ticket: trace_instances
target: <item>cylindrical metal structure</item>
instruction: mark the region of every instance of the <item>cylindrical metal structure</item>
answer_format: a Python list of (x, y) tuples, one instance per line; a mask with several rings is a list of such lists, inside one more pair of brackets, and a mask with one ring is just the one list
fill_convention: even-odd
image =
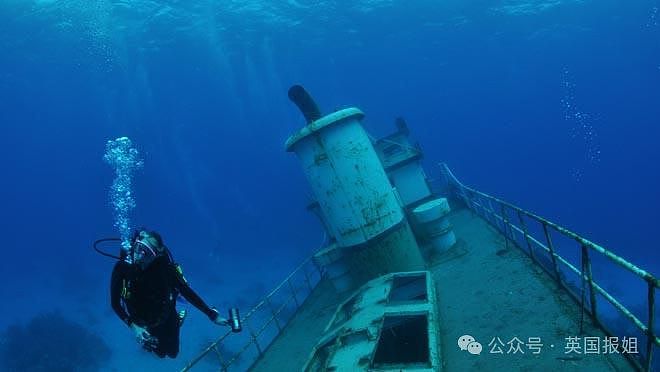
[(446, 197), (432, 200), (421, 205), (413, 210), (413, 214), (416, 220), (422, 227), (422, 229), (427, 236), (435, 253), (441, 253), (449, 249), (456, 241), (455, 235), (451, 227), (449, 220), (447, 216), (450, 212), (450, 208)]
[(302, 162), (307, 177), (315, 197), (339, 246), (348, 247), (364, 243), (402, 222), (404, 215), (391, 185), (368, 136), (362, 127), (360, 121), (364, 116), (363, 112), (356, 108), (348, 108), (325, 116), (310, 123), (286, 141), (286, 150), (295, 152)]

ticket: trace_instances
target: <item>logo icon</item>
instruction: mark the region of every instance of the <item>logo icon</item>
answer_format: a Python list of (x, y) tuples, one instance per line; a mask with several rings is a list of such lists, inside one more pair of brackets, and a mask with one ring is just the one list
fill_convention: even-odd
[(461, 350), (467, 350), (468, 345), (471, 343), (476, 341), (473, 336), (468, 335), (464, 335), (458, 338), (458, 345)]
[(481, 353), (482, 349), (482, 345), (478, 342), (475, 341), (475, 342), (470, 343), (467, 348), (467, 351), (471, 354), (475, 355), (479, 355)]
[(464, 335), (459, 337), (457, 342), (459, 347), (462, 351), (467, 351), (471, 354), (475, 355), (479, 355), (482, 351), (483, 347), (480, 343), (476, 341), (474, 337), (470, 335)]

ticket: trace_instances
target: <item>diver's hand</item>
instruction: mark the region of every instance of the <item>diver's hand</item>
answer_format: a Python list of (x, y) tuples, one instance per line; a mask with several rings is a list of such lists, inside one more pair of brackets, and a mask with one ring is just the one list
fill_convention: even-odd
[(131, 328), (135, 334), (138, 343), (143, 344), (151, 342), (153, 338), (146, 329), (135, 324), (131, 324)]
[(214, 323), (223, 326), (227, 326), (229, 325), (229, 321), (226, 319), (219, 316), (214, 320)]
[(229, 321), (226, 319), (220, 316), (218, 311), (214, 308), (212, 308), (212, 311), (214, 311), (216, 315), (214, 319), (211, 320), (215, 323), (215, 324), (223, 326), (227, 326), (229, 325)]

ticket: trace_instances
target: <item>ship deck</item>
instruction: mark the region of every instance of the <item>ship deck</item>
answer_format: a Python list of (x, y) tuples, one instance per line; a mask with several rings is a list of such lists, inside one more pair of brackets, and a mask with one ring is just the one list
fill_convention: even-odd
[[(435, 282), (439, 315), (441, 319), (439, 341), (443, 371), (498, 370), (532, 371), (541, 370), (566, 371), (630, 371), (635, 369), (621, 354), (602, 354), (603, 342), (606, 335), (592, 323), (588, 315), (584, 313), (583, 324), (584, 333), (580, 334), (581, 315), (578, 306), (569, 295), (522, 251), (509, 242), (483, 219), (466, 208), (458, 208), (449, 214), (458, 242), (447, 253), (429, 259), (429, 269)], [(317, 286), (289, 323), (252, 367), (250, 371), (290, 371), (301, 370), (337, 307), (351, 293), (337, 294), (331, 284), (324, 279)], [(600, 341), (600, 352), (591, 354), (567, 352), (568, 337), (580, 337), (580, 349), (584, 352), (584, 337), (592, 337)], [(472, 355), (458, 347), (457, 339), (466, 334), (474, 337), (484, 347), (480, 355)], [(528, 345), (531, 338), (540, 338), (541, 348), (539, 354), (534, 354)], [(520, 352), (512, 347), (521, 341)]]

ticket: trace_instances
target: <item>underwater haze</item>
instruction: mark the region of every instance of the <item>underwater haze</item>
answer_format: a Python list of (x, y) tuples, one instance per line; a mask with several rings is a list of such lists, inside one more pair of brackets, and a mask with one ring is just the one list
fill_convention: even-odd
[[(572, 0), (279, 0), (139, 0), (1, 0), (0, 5), (0, 123), (2, 268), (3, 345), (12, 335), (25, 337), (26, 360), (39, 360), (30, 339), (50, 336), (27, 334), (43, 316), (79, 332), (92, 346), (69, 358), (92, 370), (173, 370), (181, 367), (220, 331), (194, 308), (181, 334), (181, 353), (176, 360), (159, 360), (139, 350), (129, 329), (113, 314), (109, 301), (109, 282), (114, 260), (94, 253), (91, 243), (99, 238), (119, 236), (110, 194), (115, 172), (104, 159), (106, 141), (129, 136), (144, 165), (131, 174), (134, 204), (129, 223), (159, 231), (197, 293), (224, 312), (232, 305), (246, 311), (326, 241), (322, 227), (306, 208), (311, 195), (299, 159), (284, 150), (285, 139), (305, 125), (303, 116), (287, 98), (290, 85), (304, 84), (325, 112), (354, 105), (366, 113), (364, 127), (377, 138), (393, 131), (395, 118), (402, 115), (425, 154), (425, 168), (432, 179), (440, 176), (438, 163), (446, 162), (461, 182), (539, 214), (586, 237), (656, 275), (660, 274), (660, 253), (657, 236), (660, 210), (660, 1)], [(630, 278), (612, 275), (606, 287), (635, 307), (646, 306), (646, 288), (628, 289)], [(41, 370), (42, 366), (25, 364), (25, 370)], [(115, 254), (119, 247), (105, 246)]]

